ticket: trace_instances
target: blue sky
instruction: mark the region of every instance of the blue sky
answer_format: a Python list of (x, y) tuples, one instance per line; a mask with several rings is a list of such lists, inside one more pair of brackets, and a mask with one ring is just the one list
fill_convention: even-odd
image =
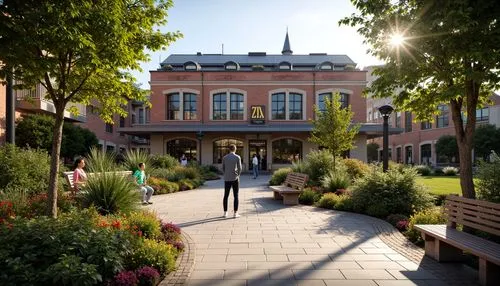
[(149, 89), (149, 71), (158, 69), (160, 59), (164, 60), (169, 54), (221, 53), (224, 43), (224, 54), (245, 54), (249, 52), (266, 52), (270, 54), (280, 54), (282, 49), (287, 27), (288, 27), (291, 48), (295, 54), (323, 53), (334, 54), (346, 54), (357, 63), (359, 67), (382, 63), (366, 53), (367, 46), (363, 45), (363, 40), (353, 28), (345, 26), (339, 27), (338, 20), (355, 12), (355, 8), (351, 4), (349, 0), (174, 0), (174, 7), (169, 10), (167, 26), (159, 28), (164, 32), (177, 30), (183, 33), (184, 37), (175, 42), (164, 51), (151, 53), (151, 61), (147, 63), (142, 63), (143, 72), (133, 72), (142, 88)]

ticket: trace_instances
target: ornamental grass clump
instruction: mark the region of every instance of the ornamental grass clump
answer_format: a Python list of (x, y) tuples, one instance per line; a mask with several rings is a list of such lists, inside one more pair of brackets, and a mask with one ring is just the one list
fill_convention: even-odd
[(280, 168), (273, 173), (269, 182), (270, 185), (272, 186), (276, 185), (280, 185), (285, 181), (288, 174), (292, 172), (293, 172), (292, 168)]
[(385, 173), (375, 169), (364, 177), (358, 179), (351, 188), (352, 192), (352, 199), (354, 211), (377, 217), (384, 218), (391, 214), (402, 214), (408, 216), (414, 213), (432, 206), (433, 199), (431, 195), (426, 191), (424, 187), (416, 182), (417, 173), (415, 169), (411, 168), (405, 168), (401, 170), (390, 169)]
[(94, 206), (102, 215), (115, 214), (119, 212), (128, 213), (137, 209), (140, 198), (140, 194), (135, 184), (130, 179), (114, 173), (100, 173), (89, 178), (82, 190), (78, 195), (80, 197), (83, 207), (87, 207)]

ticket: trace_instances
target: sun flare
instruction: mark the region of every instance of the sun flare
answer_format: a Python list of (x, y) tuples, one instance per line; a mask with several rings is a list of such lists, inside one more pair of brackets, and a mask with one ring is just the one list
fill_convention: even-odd
[(404, 39), (403, 35), (397, 33), (390, 36), (390, 40), (389, 41), (391, 45), (396, 46), (401, 46), (405, 41), (405, 37)]

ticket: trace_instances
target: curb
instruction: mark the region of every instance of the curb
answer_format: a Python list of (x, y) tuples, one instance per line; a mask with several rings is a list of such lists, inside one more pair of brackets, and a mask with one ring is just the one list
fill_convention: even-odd
[(193, 240), (184, 230), (181, 234), (181, 239), (185, 246), (185, 248), (181, 255), (177, 258), (175, 270), (170, 273), (160, 282), (159, 286), (170, 286), (174, 285), (177, 286), (184, 285), (191, 274), (194, 268), (195, 257), (195, 253), (196, 247)]

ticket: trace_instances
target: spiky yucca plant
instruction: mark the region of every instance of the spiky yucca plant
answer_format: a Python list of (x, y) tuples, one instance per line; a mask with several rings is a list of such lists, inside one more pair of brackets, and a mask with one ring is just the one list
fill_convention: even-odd
[(86, 207), (94, 206), (102, 215), (121, 213), (128, 213), (137, 209), (140, 198), (140, 193), (137, 186), (128, 178), (115, 173), (102, 173), (89, 178), (85, 186), (80, 194), (83, 206)]
[(144, 163), (146, 167), (145, 171), (148, 173), (151, 171), (151, 158), (149, 154), (145, 152), (138, 150), (127, 150), (126, 152), (124, 165), (127, 170), (133, 171), (133, 172), (137, 170), (138, 168), (139, 163)]
[(103, 152), (95, 148), (91, 148), (89, 153), (86, 159), (86, 168), (88, 172), (92, 173), (96, 173), (116, 171), (118, 167), (116, 163), (116, 154), (108, 152)]

